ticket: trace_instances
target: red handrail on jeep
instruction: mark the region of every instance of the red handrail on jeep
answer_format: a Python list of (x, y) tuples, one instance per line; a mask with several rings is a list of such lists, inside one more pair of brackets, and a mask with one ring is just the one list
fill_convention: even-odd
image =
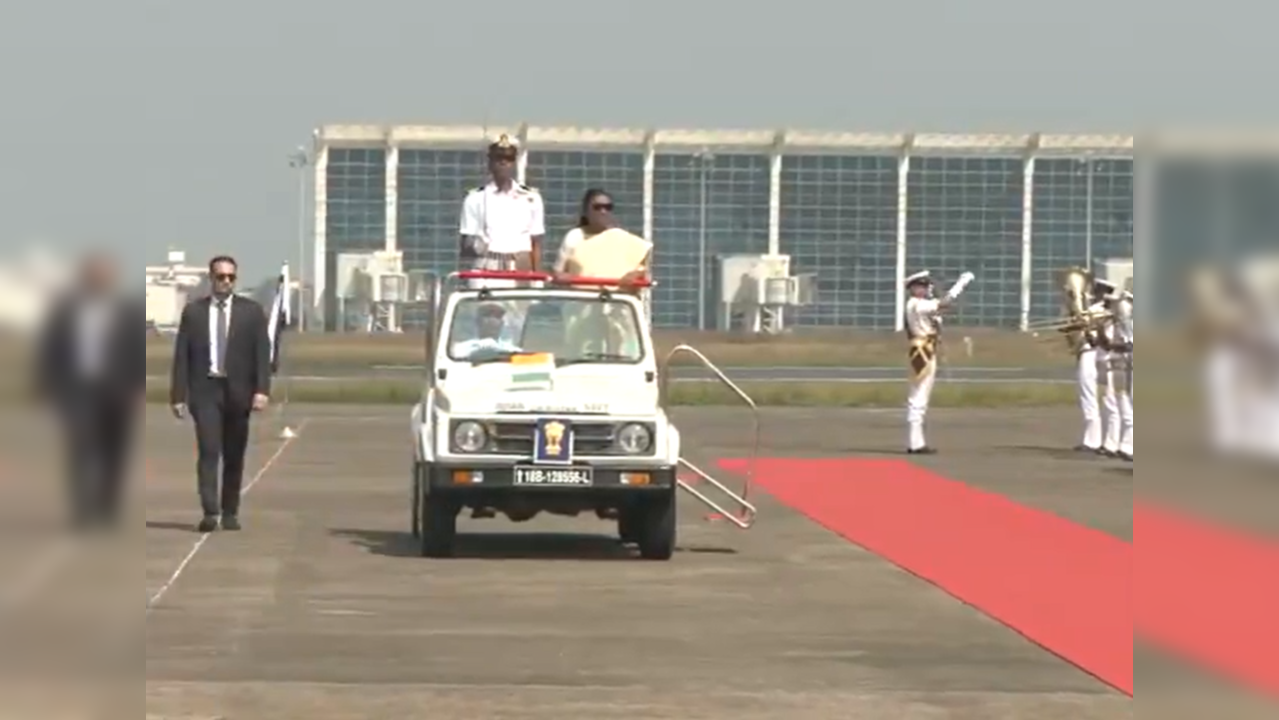
[[(621, 279), (612, 279), (577, 276), (558, 277), (554, 274), (535, 271), (511, 271), (465, 270), (454, 274), (459, 280), (501, 280), (523, 282), (547, 282), (562, 286), (618, 286), (622, 285)], [(640, 278), (625, 284), (629, 287), (644, 288), (653, 287), (653, 282), (647, 278)]]

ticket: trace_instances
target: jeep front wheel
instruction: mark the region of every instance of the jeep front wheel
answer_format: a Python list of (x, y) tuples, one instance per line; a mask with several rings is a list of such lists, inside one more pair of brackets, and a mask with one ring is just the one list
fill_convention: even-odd
[(425, 488), (420, 488), (421, 507), (420, 514), (421, 535), (420, 540), (421, 556), (429, 558), (448, 558), (453, 556), (457, 531), (458, 508), (445, 497), (438, 494), (428, 492)]
[(636, 538), (641, 558), (647, 560), (662, 561), (671, 560), (675, 551), (677, 536), (677, 501), (674, 491), (659, 498), (653, 498), (642, 506)]

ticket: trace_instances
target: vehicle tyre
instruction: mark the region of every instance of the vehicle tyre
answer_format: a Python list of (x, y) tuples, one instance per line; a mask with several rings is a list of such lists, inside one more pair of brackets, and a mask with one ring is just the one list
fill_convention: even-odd
[(421, 502), (421, 529), (420, 536), (421, 556), (429, 558), (448, 558), (453, 556), (457, 531), (458, 509), (445, 497), (427, 492), (423, 487), (420, 492)]
[(421, 463), (415, 463), (412, 475), (411, 504), (411, 530), (412, 534), (415, 539), (420, 539), (422, 535), (421, 510), (422, 512), (422, 496), (421, 491), (423, 476), (423, 469)]
[(655, 498), (643, 506), (637, 541), (641, 558), (656, 561), (666, 561), (671, 559), (675, 551), (677, 536), (677, 505), (675, 492), (672, 492), (659, 498)]
[(638, 544), (643, 523), (643, 511), (641, 507), (623, 507), (619, 512), (618, 519), (618, 532), (621, 542), (625, 544)]

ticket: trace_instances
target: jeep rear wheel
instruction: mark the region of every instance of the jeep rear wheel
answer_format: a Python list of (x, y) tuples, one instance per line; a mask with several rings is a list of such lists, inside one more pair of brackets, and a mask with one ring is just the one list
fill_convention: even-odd
[(671, 559), (675, 551), (677, 536), (677, 503), (674, 491), (659, 498), (654, 498), (644, 504), (639, 519), (638, 535), (636, 539), (641, 557), (647, 560), (666, 561)]

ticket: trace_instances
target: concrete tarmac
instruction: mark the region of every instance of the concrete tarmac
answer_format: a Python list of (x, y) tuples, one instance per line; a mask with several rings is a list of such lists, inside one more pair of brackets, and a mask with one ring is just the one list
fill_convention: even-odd
[[(398, 409), (292, 408), (301, 436), (282, 449), (265, 423), (253, 455), (258, 474), (244, 506), (245, 533), (215, 535), (194, 551), (189, 429), (158, 424), (153, 429), (147, 487), (147, 598), (157, 598), (147, 612), (147, 711), (158, 717), (306, 717), (321, 720), (448, 716), (537, 720), (658, 720), (818, 720), (931, 718), (1105, 720), (1134, 717), (1132, 702), (978, 612), (761, 496), (762, 520), (748, 533), (702, 521), (705, 511), (688, 500), (682, 508), (680, 553), (670, 564), (634, 561), (613, 539), (613, 527), (597, 520), (538, 519), (521, 526), (502, 521), (463, 522), (463, 558), (451, 561), (422, 560), (408, 531), (409, 458), (404, 413)], [(766, 454), (894, 453), (901, 432), (894, 418), (878, 413), (845, 413), (838, 424), (827, 411), (766, 413)], [(1020, 458), (1021, 472), (1010, 468), (982, 481), (1121, 536), (1131, 534), (1131, 481), (1090, 464), (1086, 482), (1052, 482), (1032, 492), (1035, 458)], [(679, 412), (695, 463), (748, 453), (741, 413), (698, 409)], [(963, 479), (985, 478), (996, 463), (972, 465), (976, 451), (960, 450), (955, 461), (970, 467)], [(966, 448), (975, 437), (962, 425), (939, 432), (945, 447)]]

